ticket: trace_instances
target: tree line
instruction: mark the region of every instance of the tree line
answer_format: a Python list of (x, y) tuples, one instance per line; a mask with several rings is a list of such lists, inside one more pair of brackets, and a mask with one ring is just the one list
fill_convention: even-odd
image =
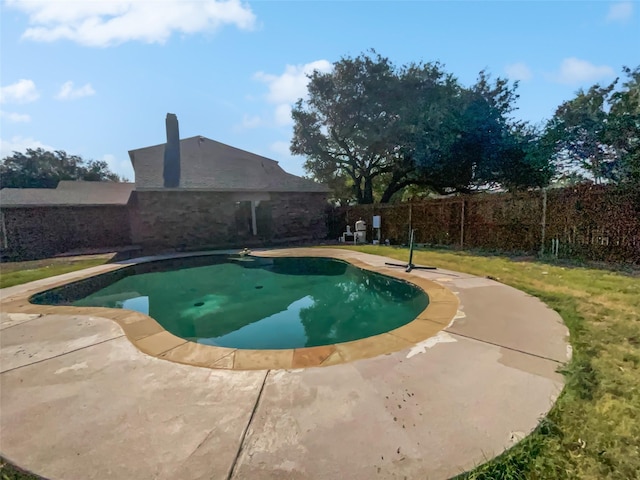
[(475, 84), (466, 88), (439, 63), (412, 63), (398, 67), (372, 50), (353, 58), (347, 57), (335, 62), (330, 73), (313, 72), (309, 77), (308, 98), (298, 100), (293, 109), (294, 133), (290, 148), (291, 153), (306, 156), (305, 168), (312, 178), (328, 184), (332, 189), (335, 201), (365, 203), (393, 201), (408, 193), (414, 195), (464, 193), (495, 188), (514, 190), (548, 186), (552, 182), (613, 182), (640, 185), (640, 69), (623, 68), (626, 81), (617, 80), (604, 87), (597, 85), (559, 106), (553, 118), (542, 128), (513, 118), (518, 84), (502, 78), (493, 79), (487, 71), (481, 71)]
[(60, 180), (108, 181), (125, 181), (125, 179), (112, 172), (105, 161), (91, 160), (85, 160), (80, 156), (67, 154), (65, 151), (59, 150), (51, 152), (40, 148), (35, 149), (26, 149), (25, 153), (15, 152), (10, 156), (4, 157), (0, 163), (0, 188), (55, 188)]
[[(517, 190), (583, 182), (614, 183), (640, 189), (640, 68), (623, 68), (622, 77), (605, 86), (595, 85), (559, 106), (551, 119), (542, 128), (513, 118), (518, 84), (482, 71), (473, 85), (465, 87), (438, 62), (397, 65), (371, 50), (354, 58), (345, 57), (335, 63), (330, 73), (313, 72), (309, 77), (307, 98), (298, 100), (292, 111), (294, 127), (290, 151), (306, 158), (304, 166), (311, 178), (329, 185), (337, 203), (385, 203), (413, 196), (475, 192), (490, 189)], [(88, 160), (61, 150), (51, 152), (38, 148), (15, 153), (0, 160), (0, 187), (29, 188), (55, 188), (60, 180), (123, 181), (104, 161)]]

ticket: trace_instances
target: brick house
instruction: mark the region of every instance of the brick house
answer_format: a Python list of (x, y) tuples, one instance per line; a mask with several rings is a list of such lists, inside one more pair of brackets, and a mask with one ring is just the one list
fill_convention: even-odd
[(133, 150), (129, 154), (135, 173), (135, 184), (103, 182), (60, 182), (57, 189), (1, 189), (3, 257), (36, 258), (80, 248), (139, 245), (147, 252), (171, 249), (188, 250), (203, 248), (255, 246), (295, 241), (326, 238), (327, 187), (323, 185), (285, 172), (276, 161), (199, 136), (179, 140), (177, 116), (167, 114), (167, 143)]
[(135, 172), (136, 184), (132, 200), (132, 243), (153, 247), (193, 248), (199, 246), (233, 245), (237, 246), (293, 240), (312, 240), (326, 237), (325, 209), (328, 189), (323, 185), (285, 172), (276, 161), (199, 136), (178, 140), (177, 119), (171, 113), (167, 117), (167, 143), (130, 151), (129, 155)]
[(60, 181), (56, 189), (32, 188), (23, 189), (15, 188), (3, 188), (0, 192), (0, 244), (3, 258), (16, 259), (30, 259), (41, 258), (72, 250), (106, 248), (130, 244), (131, 237), (130, 232), (128, 203), (134, 187), (134, 183), (67, 181)]

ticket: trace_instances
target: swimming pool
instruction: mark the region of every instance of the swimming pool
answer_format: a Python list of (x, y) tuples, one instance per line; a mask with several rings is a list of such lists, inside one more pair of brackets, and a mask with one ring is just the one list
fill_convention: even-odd
[(422, 290), (410, 283), (373, 272), (363, 270), (348, 263), (336, 259), (303, 257), (268, 258), (211, 255), (204, 257), (183, 258), (139, 264), (44, 292), (31, 298), (32, 303), (121, 308), (139, 311), (152, 317), (168, 331), (179, 337), (202, 344), (241, 349), (287, 349), (328, 345), (374, 336), (395, 329), (412, 321), (427, 307), (429, 300)]

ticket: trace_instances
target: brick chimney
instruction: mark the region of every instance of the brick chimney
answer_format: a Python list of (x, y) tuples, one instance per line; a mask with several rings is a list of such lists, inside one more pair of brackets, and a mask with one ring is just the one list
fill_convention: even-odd
[(177, 116), (171, 113), (167, 113), (166, 120), (166, 134), (167, 140), (165, 146), (163, 175), (165, 188), (178, 188), (180, 183), (180, 140)]

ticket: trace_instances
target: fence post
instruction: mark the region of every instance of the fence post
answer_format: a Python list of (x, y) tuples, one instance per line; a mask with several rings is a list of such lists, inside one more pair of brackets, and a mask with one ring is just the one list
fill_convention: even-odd
[(541, 237), (540, 256), (544, 255), (545, 246), (546, 224), (547, 197), (547, 189), (543, 187), (542, 194), (542, 208), (541, 231)]
[(408, 237), (408, 244), (409, 242), (411, 237), (412, 225), (412, 204), (410, 200), (409, 205), (409, 218)]
[(460, 248), (462, 249), (464, 246), (464, 233), (465, 213), (465, 200), (463, 197), (461, 207), (461, 216), (460, 237)]

